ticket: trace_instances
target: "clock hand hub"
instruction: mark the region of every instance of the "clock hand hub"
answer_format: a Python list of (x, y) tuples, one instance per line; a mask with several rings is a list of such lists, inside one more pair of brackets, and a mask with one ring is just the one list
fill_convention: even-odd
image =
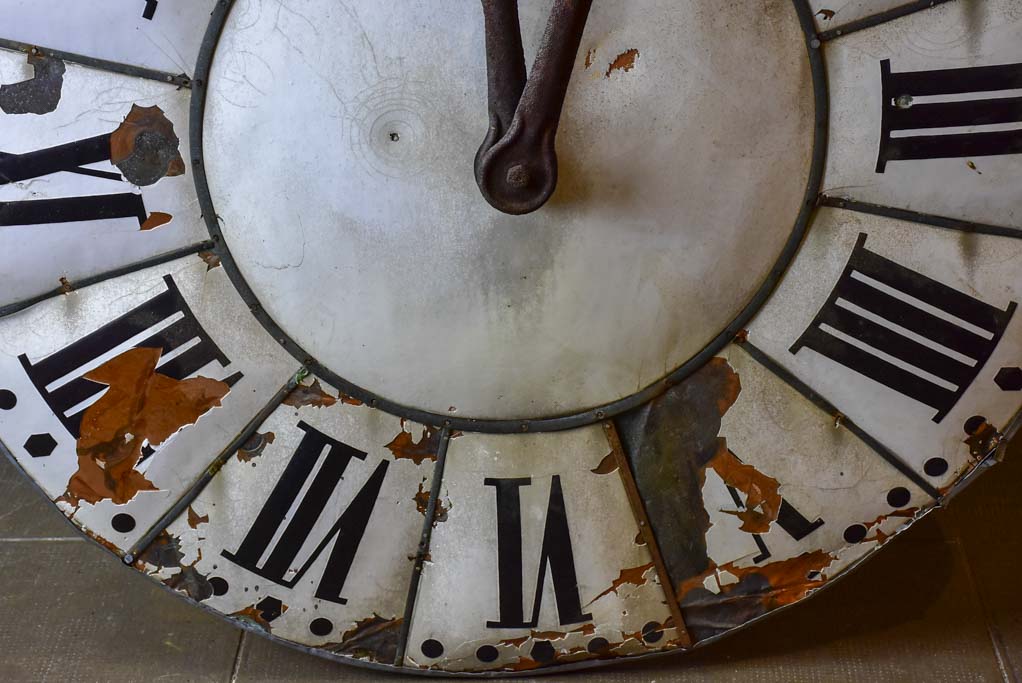
[(591, 6), (593, 0), (555, 0), (537, 57), (508, 123), (507, 119), (524, 67), (516, 3), (512, 0), (483, 0), (486, 29), (491, 126), (476, 158), (476, 180), (485, 199), (500, 211), (515, 215), (529, 213), (541, 207), (555, 191), (557, 181), (556, 133), (566, 93)]

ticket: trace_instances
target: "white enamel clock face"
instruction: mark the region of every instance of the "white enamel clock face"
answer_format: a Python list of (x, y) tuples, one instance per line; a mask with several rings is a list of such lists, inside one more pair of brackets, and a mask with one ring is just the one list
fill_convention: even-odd
[[(80, 530), (176, 594), (253, 631), (341, 662), (411, 673), (497, 674), (573, 669), (691, 649), (799, 601), (843, 575), (990, 465), (1018, 425), (1022, 394), (1022, 284), (1017, 275), (1022, 256), (1022, 0), (924, 2), (781, 0), (592, 3), (557, 127), (558, 186), (548, 203), (526, 216), (502, 214), (481, 195), (473, 158), (490, 125), (484, 10), (510, 3), (151, 0), (73, 4), (0, 0), (0, 446)], [(523, 0), (518, 8), (526, 61), (541, 52), (553, 0)]]

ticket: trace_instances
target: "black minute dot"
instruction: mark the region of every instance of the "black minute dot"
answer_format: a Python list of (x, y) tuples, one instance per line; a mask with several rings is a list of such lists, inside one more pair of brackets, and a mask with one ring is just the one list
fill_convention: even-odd
[(136, 527), (136, 521), (131, 515), (124, 513), (119, 513), (114, 516), (111, 521), (111, 525), (114, 530), (121, 533), (129, 533)]
[(475, 655), (478, 660), (485, 663), (490, 663), (496, 660), (499, 655), (498, 649), (491, 645), (483, 645), (477, 649)]
[(846, 528), (844, 535), (844, 539), (847, 543), (854, 544), (861, 542), (866, 538), (867, 532), (867, 528), (861, 524), (856, 524)]
[(911, 499), (911, 494), (908, 489), (901, 487), (897, 487), (888, 491), (887, 501), (890, 506), (894, 508), (902, 508), (908, 505)]
[(420, 647), (422, 654), (429, 658), (439, 658), (444, 652), (444, 647), (440, 642), (434, 639), (428, 639), (422, 642)]

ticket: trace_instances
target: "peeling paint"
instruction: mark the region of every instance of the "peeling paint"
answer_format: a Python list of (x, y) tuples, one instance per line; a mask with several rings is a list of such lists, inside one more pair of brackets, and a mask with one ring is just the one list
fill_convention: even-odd
[[(814, 550), (795, 557), (761, 566), (738, 567), (733, 563), (711, 568), (702, 575), (690, 578), (677, 587), (686, 627), (697, 641), (724, 633), (772, 610), (798, 601), (826, 582), (825, 571), (835, 558), (824, 550)], [(707, 579), (717, 584), (718, 592), (713, 592), (703, 585)], [(717, 578), (723, 573), (738, 579), (722, 582)]]
[[(417, 492), (413, 498), (418, 512), (425, 516), (428, 510), (428, 505), (430, 497), (430, 492), (424, 489), (422, 483), (420, 483)], [(434, 513), (433, 525), (434, 529), (438, 523), (446, 522), (448, 518), (448, 512), (451, 506), (450, 500), (445, 507), (443, 499), (438, 499), (436, 505)]]
[(289, 606), (273, 598), (266, 598), (258, 603), (249, 606), (241, 610), (232, 613), (228, 616), (254, 624), (267, 632), (271, 631), (270, 623), (288, 610)]
[(597, 467), (592, 469), (591, 472), (595, 474), (609, 474), (617, 471), (619, 468), (614, 452), (613, 451), (603, 458)]
[(33, 67), (33, 78), (14, 84), (0, 85), (0, 110), (10, 115), (27, 114), (43, 115), (55, 111), (60, 101), (66, 67), (63, 61), (49, 56), (30, 54), (27, 62)]
[(159, 568), (174, 567), (180, 567), (183, 559), (179, 538), (163, 530), (139, 555), (135, 563), (136, 568), (143, 570), (147, 565)]
[(629, 72), (634, 68), (636, 60), (639, 58), (640, 54), (638, 50), (633, 48), (620, 53), (609, 65), (605, 75), (608, 79), (615, 71)]
[[(428, 427), (423, 427), (421, 437), (417, 441), (410, 432), (403, 430), (386, 446), (396, 459), (411, 459), (417, 466), (427, 460), (435, 461), (437, 457), (437, 451), (439, 447), (440, 431)], [(404, 427), (404, 420), (401, 425)]]
[(386, 619), (375, 613), (370, 617), (358, 621), (353, 628), (343, 633), (339, 643), (325, 644), (322, 649), (339, 654), (388, 663), (393, 662), (396, 657), (403, 618)]
[(649, 563), (635, 567), (621, 570), (618, 577), (614, 580), (609, 588), (599, 594), (585, 606), (587, 607), (603, 597), (612, 593), (617, 594), (618, 590), (625, 585), (640, 586), (646, 584), (649, 579), (646, 575), (652, 570), (655, 575), (654, 562)]
[(966, 423), (966, 431), (970, 436), (963, 442), (969, 446), (970, 454), (975, 458), (980, 458), (984, 457), (994, 450), (1000, 441), (1001, 436), (997, 429), (983, 418), (979, 418), (974, 421), (979, 424), (973, 424), (972, 421)]
[(200, 516), (195, 511), (192, 506), (189, 506), (187, 510), (187, 522), (190, 528), (197, 529), (200, 524), (204, 524), (209, 522), (209, 514)]
[(726, 484), (733, 487), (747, 496), (743, 509), (735, 511), (724, 511), (738, 517), (742, 522), (741, 531), (754, 534), (764, 534), (769, 532), (771, 524), (777, 519), (782, 501), (777, 480), (763, 474), (750, 465), (742, 463), (734, 454), (725, 449), (717, 453), (708, 466), (714, 470)]
[(180, 142), (174, 131), (173, 124), (158, 106), (142, 107), (134, 104), (122, 123), (111, 135), (111, 161), (122, 173), (129, 182), (139, 186), (153, 185), (162, 178), (184, 175), (185, 165), (179, 150)]
[(308, 406), (320, 408), (334, 406), (337, 402), (337, 398), (333, 397), (323, 389), (319, 381), (315, 380), (311, 386), (300, 384), (288, 395), (283, 402), (284, 405), (299, 408)]
[(123, 353), (84, 375), (86, 379), (106, 385), (110, 388), (84, 413), (77, 443), (78, 469), (70, 478), (63, 500), (76, 507), (82, 500), (94, 504), (108, 499), (117, 504), (125, 504), (139, 492), (158, 490), (142, 473), (134, 469), (140, 459), (144, 446), (157, 447), (183, 428), (194, 423), (205, 413), (218, 406), (230, 390), (226, 382), (200, 377), (178, 381), (155, 371), (163, 350), (156, 348), (136, 348)]
[(140, 227), (140, 231), (147, 231), (155, 229), (170, 223), (173, 219), (173, 216), (169, 214), (161, 212), (152, 212), (147, 219)]

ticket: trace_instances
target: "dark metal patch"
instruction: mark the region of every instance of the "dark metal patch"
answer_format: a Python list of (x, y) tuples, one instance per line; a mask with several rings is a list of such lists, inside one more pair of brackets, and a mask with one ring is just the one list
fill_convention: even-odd
[(0, 85), (0, 110), (8, 114), (30, 114), (43, 115), (55, 111), (61, 98), (63, 79), (66, 67), (63, 61), (52, 57), (41, 55), (28, 55), (28, 63), (33, 67), (34, 73), (33, 78), (14, 84)]

